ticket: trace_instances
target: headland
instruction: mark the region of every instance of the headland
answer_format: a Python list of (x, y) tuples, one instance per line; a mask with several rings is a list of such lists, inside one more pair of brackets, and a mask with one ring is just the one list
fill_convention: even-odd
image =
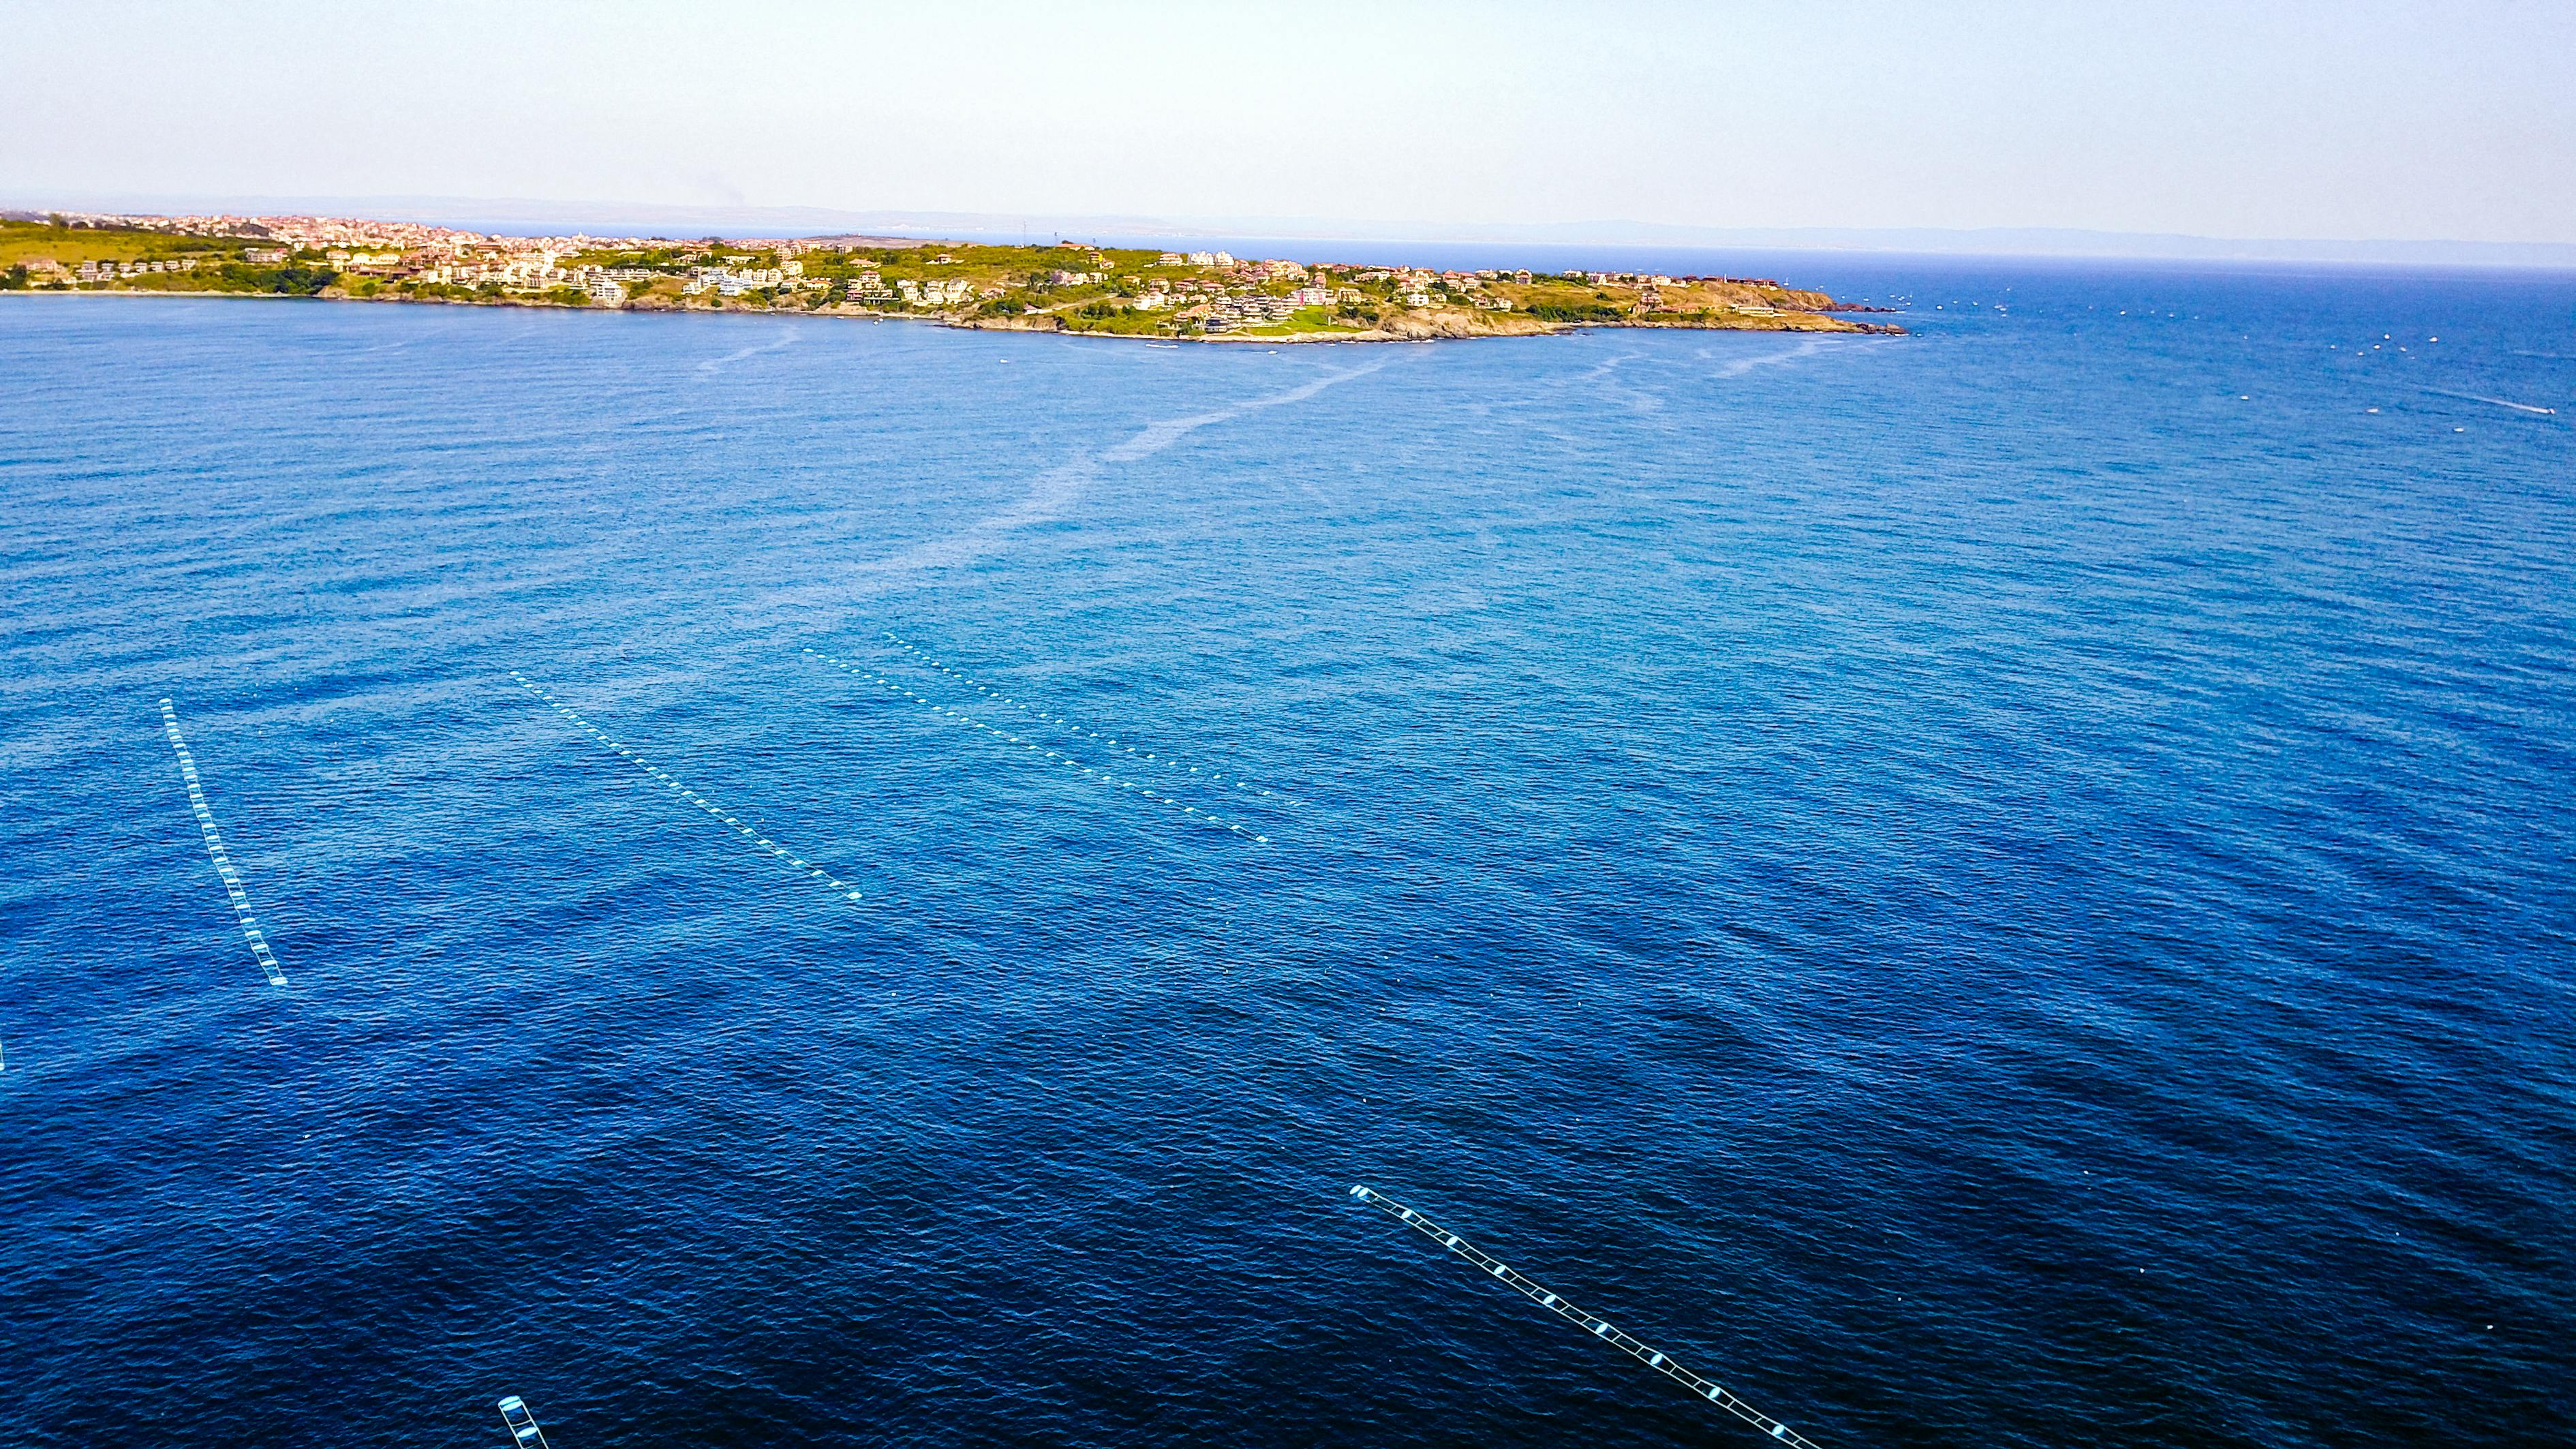
[(498, 236), (412, 223), (297, 216), (168, 216), (0, 212), (0, 290), (294, 296), (369, 302), (743, 313), (762, 312), (924, 320), (954, 327), (1215, 342), (1421, 341), (1621, 327), (1820, 333), (1901, 332), (1898, 326), (1853, 320), (1831, 296), (1767, 279), (1612, 272), (1453, 271), (1358, 262), (1239, 258), (1222, 251), (1163, 251), (1068, 242), (1018, 246), (866, 236), (777, 239)]

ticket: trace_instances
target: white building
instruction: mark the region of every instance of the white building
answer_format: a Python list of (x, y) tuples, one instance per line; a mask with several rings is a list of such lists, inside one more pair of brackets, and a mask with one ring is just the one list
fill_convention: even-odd
[(947, 280), (922, 283), (907, 278), (898, 280), (895, 284), (904, 301), (911, 304), (933, 306), (949, 305), (967, 300), (971, 294), (971, 284), (963, 279)]

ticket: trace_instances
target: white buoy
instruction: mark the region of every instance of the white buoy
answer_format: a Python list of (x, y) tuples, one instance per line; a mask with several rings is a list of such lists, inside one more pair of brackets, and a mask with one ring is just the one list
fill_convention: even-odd
[[(1101, 740), (1124, 753), (1147, 759), (1156, 759), (1155, 754), (1121, 744), (1116, 738), (1100, 735), (1068, 716), (1000, 692), (998, 688), (977, 680), (933, 659), (908, 641), (890, 631), (881, 631), (884, 638), (925, 667), (949, 676), (991, 698), (1049, 723), (1059, 725), (1078, 735)], [(1195, 771), (1199, 768), (1166, 756), (1156, 761), (1167, 767)], [(1298, 797), (1258, 790), (1263, 795), (1298, 805), (1308, 803)], [(1228, 782), (1240, 788), (1259, 789), (1237, 776)]]
[[(861, 681), (920, 703), (940, 718), (1024, 749), (1112, 788), (1136, 791), (1160, 804), (1178, 807), (1186, 814), (1240, 834), (1245, 832), (1213, 812), (1195, 807), (1085, 765), (1073, 757), (1050, 750), (961, 710), (953, 709), (914, 695), (880, 674), (832, 654), (807, 648), (801, 652)], [(1268, 844), (1266, 837), (1254, 837), (1260, 843)]]
[(548, 1449), (542, 1430), (520, 1397), (513, 1395), (498, 1400), (497, 1407), (512, 1435), (514, 1444), (522, 1449)]
[(774, 856), (793, 864), (853, 903), (863, 899), (861, 890), (814, 867), (688, 788), (666, 772), (606, 737), (570, 708), (554, 703), (551, 696), (514, 671), (510, 675), (525, 690), (546, 701), (568, 720), (642, 771), (648, 779), (707, 813)]
[(1531, 1280), (1400, 1203), (1362, 1185), (1354, 1185), (1350, 1194), (1405, 1224), (1504, 1282), (1531, 1300), (1622, 1349), (1628, 1354), (1781, 1442), (1803, 1449), (1817, 1449), (1814, 1443), (1710, 1381), (1604, 1321), (1582, 1312)]
[(179, 728), (172, 701), (165, 697), (159, 702), (166, 735), (178, 761), (191, 807), (200, 827), (201, 839), (224, 886), (240, 927), (258, 964), (271, 984), (283, 987), (288, 982), (252, 913), (248, 898), (230, 861), (201, 786), (200, 775)]

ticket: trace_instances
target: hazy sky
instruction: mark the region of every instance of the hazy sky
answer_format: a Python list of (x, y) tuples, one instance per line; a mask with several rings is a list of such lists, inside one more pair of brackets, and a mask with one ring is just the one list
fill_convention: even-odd
[(2576, 3), (2105, 4), (1864, 3), (1481, 5), (1199, 3), (567, 5), (390, 0), (371, 5), (13, 0), (0, 14), (0, 200), (23, 204), (74, 195), (433, 195), (1033, 214), (1376, 219), (1437, 224), (1630, 220), (1727, 227), (2072, 227), (2250, 237), (2576, 242)]

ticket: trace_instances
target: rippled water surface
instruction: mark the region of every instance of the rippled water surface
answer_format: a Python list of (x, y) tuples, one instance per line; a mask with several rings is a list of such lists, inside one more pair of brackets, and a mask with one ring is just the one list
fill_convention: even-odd
[[(1166, 348), (833, 321), (31, 296), (0, 305), (0, 1434), (12, 1444), (499, 1445), (498, 1396), (524, 1394), (556, 1446), (717, 1444), (1750, 1445), (1758, 1435), (1346, 1195), (1366, 1182), (1827, 1445), (2560, 1443), (2576, 1437), (2575, 833), (2576, 285), (2564, 280), (1837, 265), (1789, 279), (1910, 302), (1909, 337), (1837, 340), (1636, 332), (1423, 348)], [(167, 697), (244, 903), (288, 981), (268, 984), (214, 863), (159, 708)]]

